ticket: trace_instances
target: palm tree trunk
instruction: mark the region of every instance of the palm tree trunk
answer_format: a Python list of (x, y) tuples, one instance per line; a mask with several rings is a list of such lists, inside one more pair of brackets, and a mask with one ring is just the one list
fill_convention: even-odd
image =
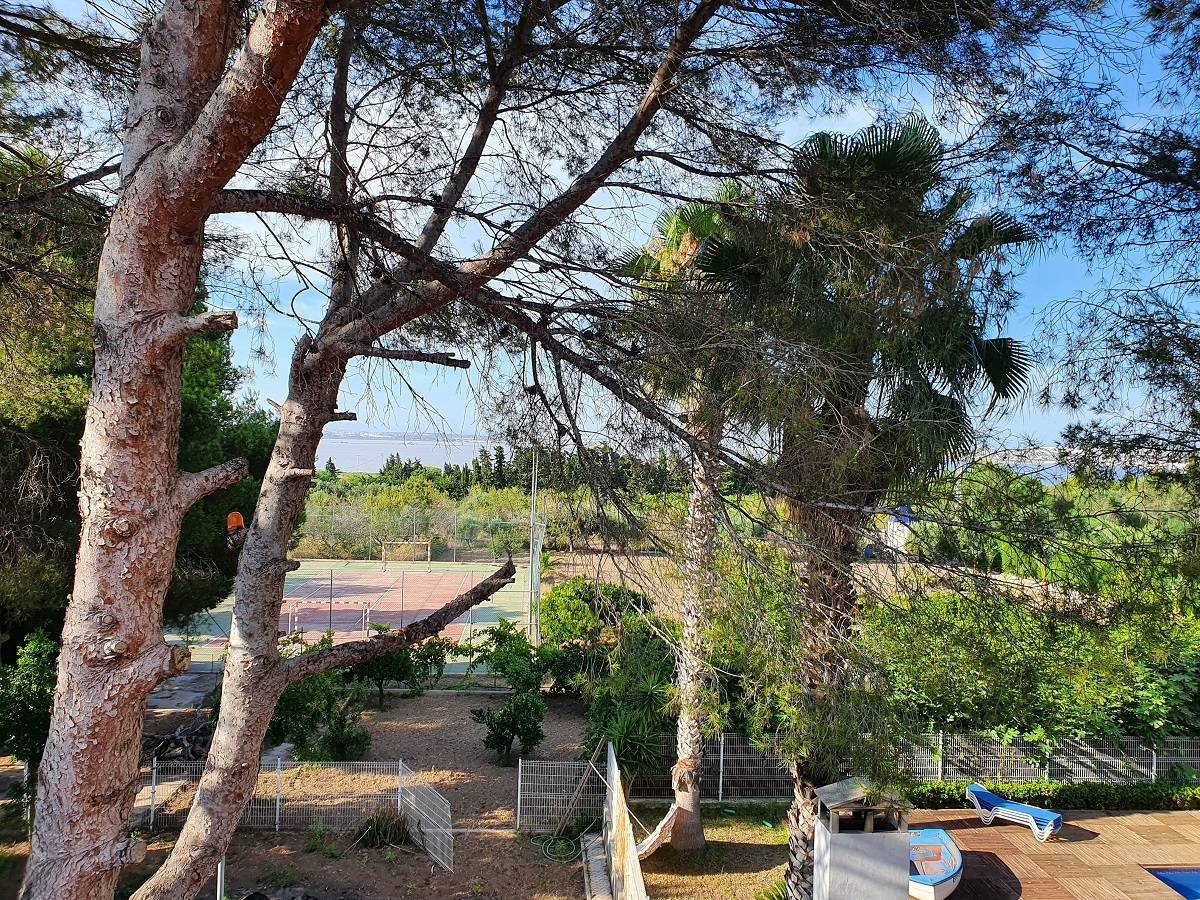
[(788, 900), (811, 900), (814, 893), (814, 845), (818, 811), (814, 785), (805, 777), (798, 762), (793, 762), (790, 767), (793, 780), (793, 800), (787, 815), (788, 842), (789, 846), (788, 863), (784, 881)]
[[(806, 503), (794, 498), (785, 498), (786, 511), (795, 545), (792, 561), (798, 589), (796, 603), (804, 617), (811, 623), (804, 647), (798, 648), (797, 674), (807, 682), (806, 690), (834, 699), (844, 689), (850, 672), (846, 654), (858, 615), (857, 591), (851, 570), (858, 553), (858, 539), (868, 516), (861, 508), (873, 506), (881, 491), (863, 485), (861, 491), (847, 490), (844, 495)], [(797, 762), (791, 764), (795, 798), (788, 813), (789, 857), (785, 880), (789, 900), (806, 900), (813, 895), (813, 838), (817, 817), (815, 785)], [(792, 444), (784, 448), (781, 458), (790, 462), (803, 448)]]
[(701, 694), (703, 683), (702, 637), (705, 609), (713, 593), (716, 536), (717, 468), (712, 452), (719, 430), (711, 424), (697, 422), (698, 415), (689, 415), (698, 449), (694, 451), (691, 468), (692, 486), (685, 528), (685, 549), (682, 606), (682, 636), (677, 656), (676, 684), (680, 707), (677, 724), (677, 758), (672, 774), (676, 811), (671, 833), (671, 846), (680, 853), (699, 853), (706, 845), (700, 810), (703, 739), (700, 718)]

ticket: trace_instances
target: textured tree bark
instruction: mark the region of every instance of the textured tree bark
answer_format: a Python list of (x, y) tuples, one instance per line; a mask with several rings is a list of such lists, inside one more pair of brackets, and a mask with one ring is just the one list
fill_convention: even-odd
[(702, 634), (706, 610), (712, 598), (715, 576), (713, 571), (717, 529), (718, 472), (714, 454), (704, 449), (716, 446), (719, 430), (700, 416), (697, 409), (701, 404), (694, 404), (688, 415), (689, 428), (696, 442), (691, 464), (692, 490), (689, 499), (685, 528), (685, 551), (682, 602), (682, 634), (676, 661), (676, 684), (679, 703), (677, 726), (677, 759), (671, 773), (676, 811), (671, 830), (671, 846), (680, 853), (698, 853), (707, 846), (701, 816), (701, 772), (703, 745), (700, 710), (703, 685)]
[(310, 341), (302, 340), (295, 351), (291, 394), (281, 411), (281, 427), (239, 561), (234, 610), (221, 695), (220, 715), (203, 774), (186, 823), (167, 862), (133, 895), (139, 899), (192, 897), (213, 874), (257, 782), (262, 744), (277, 700), (287, 684), (286, 668), (278, 650), (278, 624), (286, 572), (291, 568), (286, 558), (288, 542), (309, 487), (318, 444), (324, 425), (331, 419), (345, 362), (309, 356)]
[[(795, 546), (791, 560), (797, 583), (797, 612), (808, 624), (805, 646), (796, 650), (795, 675), (804, 680), (807, 692), (835, 701), (850, 675), (846, 653), (858, 617), (857, 591), (851, 570), (858, 552), (857, 541), (868, 516), (861, 509), (874, 506), (882, 492), (865, 471), (856, 483), (843, 484), (840, 493), (806, 502), (790, 497), (784, 501)], [(788, 900), (808, 900), (812, 895), (814, 875), (813, 837), (817, 812), (814, 782), (800, 760), (791, 762), (794, 796), (788, 815), (789, 855), (785, 878)], [(868, 447), (871, 437), (870, 425), (859, 413), (861, 403), (842, 409), (826, 426), (828, 433), (845, 440), (847, 446)], [(780, 457), (783, 467), (804, 465), (797, 460), (808, 448), (786, 438)]]
[(183, 317), (194, 301), (201, 242), (163, 228), (153, 241), (144, 228), (147, 206), (131, 198), (120, 205), (111, 222), (99, 273), (95, 310), (95, 368), (82, 448), (80, 503), (83, 528), (73, 594), (67, 610), (52, 723), (39, 775), (36, 820), (23, 894), (24, 898), (90, 898), (111, 896), (120, 867), (145, 851), (124, 835), (137, 788), (144, 699), (165, 678), (187, 669), (188, 653), (181, 648), (168, 648), (162, 637), (162, 604), (172, 573), (182, 514), (209, 488), (221, 487), (245, 476), (244, 461), (202, 476), (181, 475), (176, 465), (182, 352), (188, 328), (202, 322)]
[(177, 471), (182, 353), (188, 335), (236, 327), (235, 315), (217, 312), (190, 317), (202, 256), (204, 220), (212, 200), (268, 130), (325, 14), (322, 4), (267, 2), (253, 25), (240, 55), (226, 68), (240, 15), (232, 4), (218, 0), (168, 0), (142, 36), (140, 78), (128, 110), (120, 171), (122, 192), (109, 224), (98, 272), (94, 332), (94, 374), (82, 447), (80, 503), (82, 539), (63, 633), (54, 711), (39, 778), (34, 833), (21, 896), (27, 900), (103, 900), (112, 896), (121, 866), (144, 855), (144, 846), (126, 835), (137, 786), (145, 699), (159, 682), (187, 668), (187, 651), (166, 646), (162, 634), (162, 604), (172, 573), (181, 520), (192, 503), (245, 477), (245, 461), (235, 460), (198, 475)]
[(818, 812), (814, 785), (805, 777), (799, 764), (794, 762), (791, 767), (794, 791), (793, 800), (787, 815), (787, 824), (789, 843), (788, 863), (784, 880), (788, 900), (809, 900), (813, 897), (814, 873), (813, 869), (814, 855), (814, 838)]

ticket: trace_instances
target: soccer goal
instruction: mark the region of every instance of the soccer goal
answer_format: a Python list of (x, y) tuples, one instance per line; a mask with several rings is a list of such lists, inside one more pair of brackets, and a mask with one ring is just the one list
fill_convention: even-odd
[(425, 540), (381, 541), (381, 557), (384, 572), (388, 570), (389, 563), (404, 562), (425, 562), (431, 570), (432, 552), (432, 539)]

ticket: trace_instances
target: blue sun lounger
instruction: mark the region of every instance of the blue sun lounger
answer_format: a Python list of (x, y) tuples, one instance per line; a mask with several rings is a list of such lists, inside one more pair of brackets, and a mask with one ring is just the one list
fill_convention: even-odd
[(1001, 819), (1030, 827), (1036, 839), (1042, 843), (1062, 828), (1062, 815), (1041, 808), (1006, 800), (988, 791), (979, 783), (972, 783), (966, 789), (966, 796), (978, 812), (983, 824), (990, 825), (994, 819)]

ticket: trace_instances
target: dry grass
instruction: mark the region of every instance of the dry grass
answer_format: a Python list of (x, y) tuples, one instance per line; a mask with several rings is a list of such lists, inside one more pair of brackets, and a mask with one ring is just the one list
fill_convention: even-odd
[[(642, 868), (648, 894), (658, 900), (747, 900), (782, 878), (787, 859), (787, 834), (783, 824), (786, 805), (705, 806), (703, 814), (707, 846), (703, 853), (694, 857), (682, 857), (667, 845), (643, 861)], [(646, 828), (652, 828), (667, 810), (664, 805), (638, 804), (632, 810)], [(644, 833), (635, 826), (635, 834), (640, 839)]]

